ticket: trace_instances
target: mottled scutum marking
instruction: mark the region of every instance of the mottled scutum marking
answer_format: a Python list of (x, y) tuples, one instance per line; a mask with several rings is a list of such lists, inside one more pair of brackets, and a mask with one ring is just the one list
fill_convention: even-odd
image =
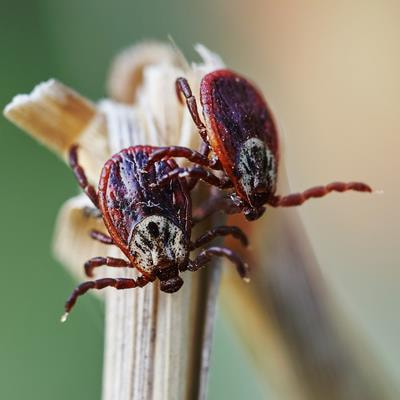
[(185, 239), (184, 232), (176, 225), (168, 219), (159, 215), (154, 215), (145, 218), (134, 227), (131, 241), (129, 247), (136, 260), (139, 264), (141, 268), (147, 272), (151, 272), (160, 265), (171, 265), (178, 266), (185, 261), (187, 254), (187, 245)]
[(237, 165), (239, 181), (251, 203), (255, 202), (251, 199), (258, 194), (269, 194), (274, 193), (275, 189), (277, 176), (276, 169), (276, 161), (274, 156), (262, 140), (255, 138), (251, 138), (245, 142), (240, 150)]

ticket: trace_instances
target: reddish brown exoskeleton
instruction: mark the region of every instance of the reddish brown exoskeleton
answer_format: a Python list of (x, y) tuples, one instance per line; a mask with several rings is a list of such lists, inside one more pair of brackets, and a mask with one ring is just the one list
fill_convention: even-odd
[(193, 260), (188, 259), (190, 252), (205, 245), (217, 236), (231, 235), (241, 241), (243, 245), (247, 245), (247, 238), (239, 228), (231, 226), (221, 226), (210, 230), (195, 241), (191, 241), (192, 217), (192, 202), (185, 178), (172, 178), (162, 190), (152, 185), (161, 177), (176, 169), (177, 165), (173, 159), (157, 162), (144, 174), (143, 169), (155, 148), (148, 146), (135, 146), (122, 150), (107, 161), (103, 167), (97, 193), (94, 187), (89, 184), (83, 169), (78, 163), (77, 146), (73, 146), (70, 151), (70, 164), (80, 185), (92, 202), (100, 211), (109, 235), (96, 231), (91, 232), (92, 238), (105, 244), (118, 246), (127, 259), (107, 257), (95, 257), (87, 261), (84, 266), (87, 275), (91, 277), (94, 268), (101, 266), (135, 268), (142, 274), (136, 279), (121, 278), (117, 279), (107, 278), (82, 283), (72, 293), (65, 306), (64, 321), (79, 296), (91, 289), (102, 289), (106, 287), (114, 287), (118, 289), (126, 289), (144, 286), (159, 278), (161, 290), (168, 293), (177, 292), (184, 282), (179, 275), (184, 270), (195, 271), (204, 266), (214, 255), (229, 258), (236, 266), (238, 272), (243, 279), (248, 280), (248, 267), (234, 251), (224, 247), (211, 247), (204, 250)]
[[(371, 192), (371, 188), (366, 184), (358, 182), (334, 182), (324, 186), (313, 187), (303, 192), (283, 196), (275, 195), (276, 188), (279, 158), (279, 145), (277, 129), (271, 112), (259, 91), (243, 77), (229, 70), (218, 70), (205, 75), (201, 82), (200, 97), (205, 124), (200, 119), (195, 98), (186, 79), (178, 77), (176, 84), (178, 98), (182, 93), (186, 100), (187, 106), (203, 140), (202, 151), (197, 152), (187, 148), (175, 146), (160, 148), (149, 158), (148, 169), (154, 162), (171, 157), (183, 157), (199, 165), (188, 168), (178, 168), (163, 176), (158, 184), (161, 186), (178, 177), (193, 177), (192, 184), (201, 179), (218, 188), (234, 188), (230, 198), (223, 203), (214, 201), (214, 211), (219, 207), (231, 212), (243, 212), (248, 220), (258, 219), (265, 211), (264, 205), (268, 204), (274, 207), (284, 207), (301, 205), (306, 200), (313, 197), (321, 197), (332, 191), (343, 192), (349, 190), (364, 192)], [(208, 169), (222, 170), (223, 174), (217, 177)]]

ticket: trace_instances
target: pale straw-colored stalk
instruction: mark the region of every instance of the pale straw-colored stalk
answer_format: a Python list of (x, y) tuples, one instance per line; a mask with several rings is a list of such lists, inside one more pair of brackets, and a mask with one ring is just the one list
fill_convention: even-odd
[[(97, 183), (102, 164), (113, 154), (129, 146), (141, 144), (160, 145), (180, 145), (199, 148), (199, 136), (186, 110), (179, 104), (175, 93), (174, 82), (178, 76), (185, 75), (197, 90), (200, 79), (206, 72), (222, 67), (221, 59), (201, 46), (196, 47), (204, 61), (189, 66), (178, 52), (170, 46), (156, 43), (143, 43), (124, 52), (113, 65), (109, 84), (113, 97), (132, 104), (123, 104), (114, 100), (104, 100), (95, 105), (56, 80), (51, 80), (37, 86), (31, 94), (17, 96), (3, 111), (8, 118), (64, 158), (71, 144), (78, 142), (80, 159), (91, 182)], [(157, 282), (142, 289), (119, 291), (111, 288), (104, 290), (106, 303), (105, 341), (103, 388), (103, 400), (176, 399), (206, 399), (210, 356), (217, 294), (220, 278), (220, 269), (215, 261), (205, 270), (195, 274), (187, 273), (183, 276), (185, 282), (181, 290), (172, 295), (160, 292)], [(85, 280), (82, 267), (85, 260), (96, 255), (121, 256), (119, 249), (107, 247), (90, 239), (88, 232), (93, 228), (105, 231), (101, 220), (89, 217), (83, 210), (91, 204), (83, 194), (65, 202), (59, 214), (55, 239), (55, 254), (80, 281)], [(98, 276), (127, 277), (136, 275), (128, 271), (105, 269)]]

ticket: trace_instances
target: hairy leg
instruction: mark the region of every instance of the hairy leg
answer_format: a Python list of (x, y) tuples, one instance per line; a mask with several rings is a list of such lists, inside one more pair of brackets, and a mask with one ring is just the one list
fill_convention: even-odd
[(364, 192), (372, 192), (372, 190), (367, 184), (359, 182), (352, 182), (348, 183), (340, 182), (334, 182), (324, 186), (319, 186), (311, 188), (301, 193), (296, 193), (285, 196), (275, 196), (267, 203), (274, 207), (286, 207), (297, 206), (303, 204), (307, 200), (311, 198), (317, 198), (322, 197), (333, 191), (339, 192), (343, 192), (351, 190), (355, 191)]
[(200, 179), (212, 185), (222, 189), (234, 187), (232, 183), (228, 177), (224, 177), (220, 178), (213, 174), (205, 168), (201, 167), (191, 167), (189, 168), (177, 168), (162, 176), (158, 182), (154, 184), (151, 184), (152, 187), (157, 186), (161, 187), (167, 185), (171, 180), (179, 178), (195, 178)]
[(215, 238), (221, 236), (225, 236), (230, 235), (239, 240), (244, 246), (248, 246), (248, 239), (244, 232), (238, 227), (234, 226), (219, 226), (208, 231), (196, 240), (192, 242), (190, 246), (191, 250), (201, 247)]
[[(181, 77), (176, 80), (176, 90), (178, 98), (182, 103), (182, 99), (181, 94), (185, 97), (187, 106), (194, 122), (198, 129), (199, 133), (203, 140), (201, 147), (200, 152), (203, 156), (208, 157), (211, 149), (210, 144), (208, 139), (207, 130), (204, 124), (200, 119), (196, 100), (192, 93), (189, 83), (186, 79)], [(216, 169), (212, 166), (218, 166), (218, 169), (221, 169), (220, 164), (218, 159), (215, 158), (210, 160), (209, 168)], [(189, 190), (192, 190), (196, 185), (198, 181), (198, 178), (191, 178), (188, 183)]]
[[(222, 167), (219, 161), (216, 157), (208, 158), (210, 151), (210, 147), (207, 143), (203, 141), (201, 145), (200, 152), (201, 155), (207, 158), (209, 163), (208, 167), (215, 170), (222, 170)], [(188, 181), (187, 186), (189, 191), (191, 191), (194, 189), (198, 182), (199, 178), (190, 178)], [(199, 167), (199, 164), (195, 165)]]
[(241, 213), (242, 208), (236, 204), (229, 198), (219, 195), (215, 195), (210, 197), (207, 201), (200, 205), (193, 213), (193, 223), (194, 225), (202, 221), (210, 216), (216, 212), (221, 211), (227, 214), (232, 214)]
[(188, 82), (185, 78), (182, 77), (177, 79), (175, 84), (177, 95), (179, 100), (182, 101), (181, 95), (185, 96), (187, 107), (195, 124), (198, 129), (201, 136), (203, 140), (207, 145), (209, 144), (207, 136), (207, 130), (205, 126), (201, 120), (199, 116), (196, 100), (192, 93), (190, 86)]
[(89, 184), (84, 170), (80, 165), (78, 161), (78, 154), (77, 156), (78, 145), (72, 145), (69, 151), (69, 164), (73, 171), (80, 187), (81, 187), (90, 199), (97, 209), (99, 208), (98, 203), (98, 198), (97, 193), (94, 187)]
[(130, 262), (122, 259), (110, 257), (94, 257), (85, 262), (84, 266), (85, 272), (88, 277), (92, 277), (94, 268), (100, 267), (101, 266), (105, 266), (121, 268), (124, 267), (129, 268), (133, 268), (133, 267)]
[(148, 159), (146, 164), (145, 171), (148, 171), (152, 165), (156, 162), (166, 158), (179, 157), (184, 158), (190, 161), (199, 165), (211, 168), (211, 169), (220, 170), (221, 168), (220, 164), (218, 160), (213, 160), (204, 155), (200, 152), (185, 147), (179, 146), (170, 146), (166, 147), (162, 147), (156, 150), (152, 153)]
[(242, 279), (247, 282), (250, 280), (248, 275), (249, 269), (247, 264), (242, 261), (238, 254), (228, 248), (222, 247), (216, 246), (218, 247), (211, 247), (202, 251), (196, 258), (194, 261), (190, 261), (187, 269), (191, 271), (195, 271), (205, 266), (212, 258), (214, 256), (224, 257), (229, 259), (235, 265), (238, 272)]
[(99, 241), (104, 244), (110, 244), (108, 245), (114, 244), (113, 239), (109, 236), (101, 232), (96, 230), (92, 230), (90, 233), (91, 238), (92, 238), (95, 240)]
[(133, 279), (120, 278), (114, 279), (110, 278), (106, 278), (93, 281), (88, 281), (81, 284), (75, 288), (71, 295), (68, 299), (65, 305), (65, 313), (61, 319), (62, 322), (66, 321), (68, 315), (79, 297), (86, 293), (89, 289), (95, 289), (99, 290), (108, 287), (114, 287), (119, 290), (145, 286), (147, 284), (152, 281), (152, 279), (142, 276), (135, 280)]

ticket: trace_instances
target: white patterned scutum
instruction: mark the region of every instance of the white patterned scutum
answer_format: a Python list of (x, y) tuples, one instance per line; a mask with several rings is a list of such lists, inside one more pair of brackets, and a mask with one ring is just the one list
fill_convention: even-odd
[(131, 252), (141, 269), (150, 272), (161, 263), (168, 263), (179, 266), (185, 259), (187, 251), (184, 234), (182, 230), (168, 219), (162, 216), (154, 215), (146, 218), (137, 224), (133, 231), (129, 246)]
[(275, 157), (271, 151), (262, 140), (255, 138), (251, 138), (244, 143), (240, 150), (238, 164), (238, 168), (241, 178), (239, 180), (247, 196), (254, 194), (254, 188), (261, 186), (267, 188), (272, 192), (275, 190), (276, 178), (277, 178)]

